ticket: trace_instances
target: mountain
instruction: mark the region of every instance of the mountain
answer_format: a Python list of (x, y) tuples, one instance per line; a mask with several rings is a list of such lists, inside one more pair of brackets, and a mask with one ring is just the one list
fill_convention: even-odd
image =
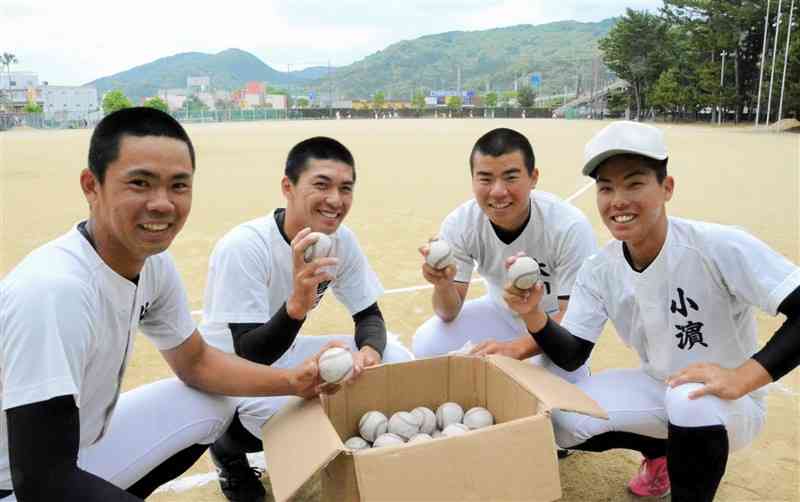
[(458, 31), (425, 36), (409, 41), (401, 41), (348, 66), (338, 68), (331, 78), (324, 77), (310, 88), (324, 95), (332, 91), (337, 97), (354, 98), (370, 97), (377, 91), (384, 91), (386, 98), (409, 99), (415, 89), (432, 90), (456, 89), (458, 85), (458, 72), (460, 67), (462, 89), (484, 92), (487, 88), (500, 91), (512, 89), (516, 77), (520, 83), (529, 82), (533, 73), (541, 74), (540, 94), (552, 94), (563, 93), (565, 87), (573, 93), (579, 79), (583, 88), (589, 88), (595, 66), (601, 78), (610, 77), (597, 59), (598, 54), (597, 41), (607, 34), (617, 20), (613, 18), (594, 23), (564, 21), (538, 25), (523, 25), (480, 31)]
[(289, 74), (275, 70), (250, 53), (237, 49), (229, 49), (216, 54), (208, 54), (196, 52), (182, 53), (157, 60), (86, 84), (95, 86), (100, 94), (112, 89), (119, 89), (132, 98), (140, 98), (155, 95), (159, 88), (186, 88), (186, 78), (190, 76), (210, 76), (213, 88), (230, 90), (240, 88), (248, 81), (260, 81), (281, 86), (289, 82), (293, 84), (316, 78), (327, 73), (327, 69), (311, 68)]
[(368, 98), (383, 90), (387, 99), (409, 99), (415, 90), (441, 90), (458, 88), (458, 70), (462, 89), (483, 92), (488, 89), (499, 91), (512, 89), (514, 82), (527, 83), (534, 72), (541, 75), (540, 95), (563, 93), (565, 89), (574, 93), (576, 87), (589, 88), (596, 74), (602, 79), (610, 76), (599, 62), (597, 43), (617, 21), (613, 18), (594, 23), (564, 21), (538, 25), (522, 25), (479, 31), (457, 31), (425, 36), (413, 40), (397, 42), (350, 65), (336, 68), (314, 67), (288, 73), (272, 68), (250, 53), (237, 49), (229, 49), (216, 54), (189, 52), (163, 58), (89, 83), (97, 87), (100, 94), (111, 89), (120, 89), (132, 98), (152, 96), (161, 88), (184, 88), (188, 76), (210, 76), (213, 88), (231, 90), (240, 88), (248, 81), (261, 81), (281, 86), (291, 83), (293, 93), (313, 91), (320, 96), (334, 95), (338, 98)]

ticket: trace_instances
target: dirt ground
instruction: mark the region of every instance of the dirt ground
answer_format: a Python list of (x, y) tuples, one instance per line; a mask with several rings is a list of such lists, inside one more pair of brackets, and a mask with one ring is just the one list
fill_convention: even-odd
[[(568, 198), (589, 181), (579, 175), (584, 143), (605, 124), (599, 122), (550, 120), (433, 120), (319, 121), (197, 125), (188, 128), (197, 150), (198, 165), (191, 218), (171, 248), (187, 286), (193, 311), (201, 308), (208, 256), (215, 242), (231, 227), (284, 204), (279, 188), (286, 151), (297, 141), (315, 135), (334, 136), (350, 147), (356, 159), (358, 177), (354, 206), (346, 222), (355, 232), (386, 290), (423, 284), (416, 247), (436, 233), (440, 221), (454, 207), (471, 196), (467, 154), (476, 138), (493, 127), (506, 126), (522, 131), (532, 140), (541, 174), (538, 188)], [(676, 193), (668, 208), (669, 214), (742, 226), (797, 263), (800, 259), (800, 136), (753, 131), (748, 128), (720, 128), (664, 125), (671, 156), (669, 169), (676, 179)], [(78, 185), (78, 174), (85, 165), (90, 131), (27, 131), (0, 133), (0, 275), (6, 274), (28, 251), (66, 231), (70, 225), (86, 217), (88, 211)], [(800, 371), (794, 370), (768, 397), (769, 412), (766, 427), (753, 445), (731, 457), (717, 499), (723, 501), (766, 500), (777, 501), (800, 500)], [(600, 454), (576, 454), (560, 463), (565, 501), (634, 500), (625, 492), (625, 483), (638, 467), (638, 455), (619, 451)], [(386, 295), (379, 301), (389, 328), (408, 345), (416, 327), (431, 315), (430, 291)], [(126, 390), (170, 375), (169, 369), (150, 343), (141, 336), (125, 380)], [(352, 320), (330, 294), (304, 327), (304, 334), (352, 333)], [(593, 370), (637, 366), (636, 355), (620, 343), (609, 327), (593, 355)], [(186, 491), (158, 492), (150, 501), (224, 501), (215, 481)], [(601, 245), (610, 238), (595, 212), (593, 187), (573, 202), (590, 217)], [(761, 314), (758, 319), (762, 342), (780, 325), (781, 320)], [(186, 476), (211, 472), (211, 462), (204, 456)], [(312, 484), (299, 500), (316, 500), (316, 487)], [(470, 294), (483, 294), (483, 286), (474, 285)]]

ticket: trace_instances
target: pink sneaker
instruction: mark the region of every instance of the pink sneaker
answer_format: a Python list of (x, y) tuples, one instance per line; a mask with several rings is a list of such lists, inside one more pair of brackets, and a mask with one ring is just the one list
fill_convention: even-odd
[(667, 458), (665, 456), (654, 459), (643, 459), (638, 473), (629, 481), (628, 486), (629, 490), (635, 495), (642, 497), (664, 497), (670, 493), (670, 482), (667, 467)]

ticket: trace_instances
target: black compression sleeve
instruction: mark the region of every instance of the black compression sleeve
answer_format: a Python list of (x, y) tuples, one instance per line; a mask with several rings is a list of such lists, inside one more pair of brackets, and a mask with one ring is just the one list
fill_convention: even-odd
[(777, 310), (788, 318), (760, 351), (753, 355), (753, 359), (759, 362), (767, 371), (775, 382), (800, 364), (800, 286), (786, 297)]
[(541, 330), (535, 333), (530, 333), (543, 352), (560, 367), (567, 371), (573, 371), (577, 369), (587, 361), (595, 343), (572, 335), (568, 330), (548, 317), (547, 322)]
[(286, 311), (285, 302), (269, 321), (263, 324), (245, 324), (233, 323), (229, 324), (233, 338), (235, 352), (239, 356), (254, 362), (268, 365), (274, 363), (290, 348), (298, 333), (304, 321), (291, 318)]
[(10, 466), (13, 486), (18, 502), (41, 502), (57, 500), (67, 502), (115, 501), (130, 502), (142, 500), (103, 479), (78, 468), (77, 463), (80, 433), (79, 411), (71, 394), (36, 403), (13, 408), (6, 411), (7, 416)]
[(386, 326), (381, 312), (376, 302), (365, 309), (353, 315), (353, 319), (355, 323), (355, 332), (354, 337), (357, 348), (361, 349), (364, 345), (369, 346), (378, 352), (382, 357), (386, 344)]

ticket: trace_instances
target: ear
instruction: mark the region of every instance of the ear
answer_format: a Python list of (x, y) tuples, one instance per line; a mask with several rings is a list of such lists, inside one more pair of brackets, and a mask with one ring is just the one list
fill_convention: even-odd
[(288, 198), (291, 194), (294, 186), (288, 176), (284, 176), (281, 181), (281, 190), (284, 196)]
[(665, 201), (670, 201), (674, 191), (675, 183), (673, 176), (668, 176), (663, 180), (663, 185), (665, 192)]
[(535, 188), (538, 182), (539, 174), (539, 170), (535, 166), (531, 174), (531, 189)]
[(91, 205), (97, 199), (99, 190), (101, 185), (93, 173), (87, 167), (80, 172), (80, 182), (81, 188), (87, 201)]

